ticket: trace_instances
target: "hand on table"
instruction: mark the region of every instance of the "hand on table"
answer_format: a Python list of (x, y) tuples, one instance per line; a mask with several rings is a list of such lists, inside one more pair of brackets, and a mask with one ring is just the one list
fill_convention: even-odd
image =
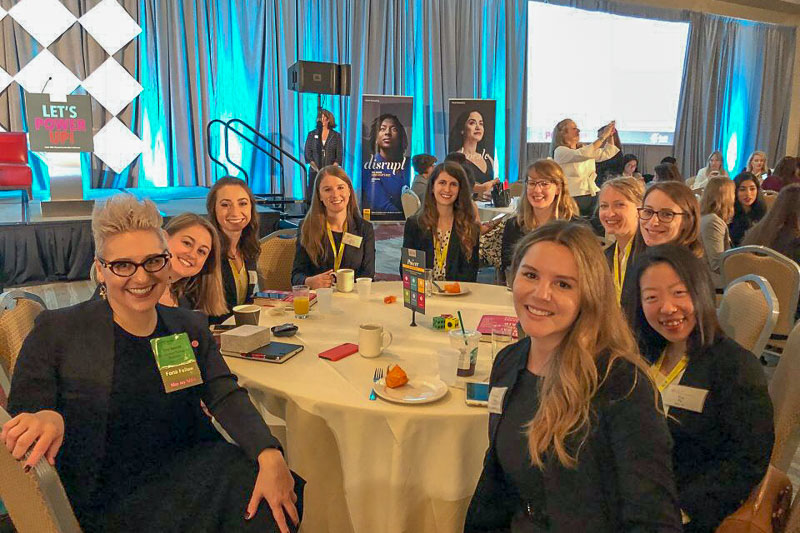
[(246, 519), (254, 517), (261, 499), (265, 499), (271, 510), (276, 523), (282, 533), (290, 533), (283, 510), (297, 526), (299, 522), (299, 517), (295, 505), (297, 497), (294, 491), (294, 480), (288, 467), (280, 451), (272, 448), (261, 452), (258, 457), (259, 470), (251, 498), (248, 504)]
[(305, 283), (310, 289), (327, 288), (332, 287), (332, 274), (333, 270), (329, 270), (315, 276), (311, 276), (306, 278)]
[(55, 458), (63, 442), (64, 434), (64, 419), (60, 414), (54, 411), (44, 410), (36, 413), (22, 413), (10, 420), (3, 426), (0, 438), (15, 459), (21, 460), (30, 449), (31, 453), (25, 463), (26, 470), (33, 468), (43, 455), (51, 465), (55, 465)]

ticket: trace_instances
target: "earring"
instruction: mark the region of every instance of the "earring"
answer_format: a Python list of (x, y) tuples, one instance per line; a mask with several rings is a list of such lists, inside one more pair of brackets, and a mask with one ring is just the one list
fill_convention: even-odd
[(99, 295), (101, 299), (106, 300), (107, 298), (107, 291), (105, 283), (101, 283), (100, 286)]

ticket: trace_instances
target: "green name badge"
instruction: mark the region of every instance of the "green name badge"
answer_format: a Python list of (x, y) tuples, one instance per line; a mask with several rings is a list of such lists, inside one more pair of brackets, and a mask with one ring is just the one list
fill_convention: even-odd
[(204, 383), (187, 334), (183, 333), (152, 339), (150, 341), (157, 365), (163, 381), (166, 394)]

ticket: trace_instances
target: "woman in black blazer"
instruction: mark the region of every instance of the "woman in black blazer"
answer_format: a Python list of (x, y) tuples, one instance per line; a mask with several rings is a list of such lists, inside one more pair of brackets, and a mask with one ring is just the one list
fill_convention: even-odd
[(407, 219), (404, 229), (403, 247), (424, 251), (426, 255), (426, 268), (433, 270), (433, 279), (439, 281), (476, 281), (478, 268), (480, 228), (475, 221), (473, 205), (470, 198), (471, 193), (465, 172), (459, 164), (447, 161), (436, 166), (428, 183), (422, 209), (419, 213)]
[[(92, 300), (64, 309), (42, 312), (24, 343), (16, 365), (8, 405), (13, 418), (2, 429), (3, 443), (30, 469), (43, 456), (56, 467), (83, 531), (278, 531), (299, 520), (301, 482), (296, 484), (281, 454), (280, 446), (222, 359), (203, 318), (194, 312), (156, 304), (167, 284), (169, 255), (161, 228), (161, 217), (152, 201), (140, 202), (130, 195), (116, 195), (94, 212), (92, 226), (97, 253), (94, 267), (107, 299)], [(203, 404), (240, 446), (230, 445), (216, 432), (203, 409)], [(160, 371), (150, 342), (157, 339), (164, 353)], [(169, 377), (170, 367), (181, 370), (180, 378)], [(182, 345), (164, 345), (180, 338)]]
[(465, 527), (467, 533), (504, 531), (521, 532), (680, 532), (681, 525), (670, 462), (671, 442), (664, 417), (657, 409), (656, 393), (618, 304), (608, 269), (595, 267), (604, 260), (593, 232), (585, 224), (554, 220), (526, 235), (517, 246), (513, 262), (513, 302), (521, 325), (528, 337), (502, 350), (495, 359), (490, 378), (489, 411), (489, 445), (482, 473), (468, 511)]
[(219, 232), (222, 256), (221, 267), (222, 282), (229, 313), (234, 306), (252, 302), (257, 289), (257, 273), (256, 269), (260, 248), (258, 237), (259, 231), (259, 223), (254, 195), (245, 182), (237, 178), (227, 176), (219, 179), (209, 191), (206, 204), (208, 215), (211, 222)]
[(335, 129), (337, 125), (333, 114), (325, 109), (320, 109), (317, 119), (317, 127), (309, 132), (304, 147), (304, 153), (306, 161), (310, 166), (308, 177), (309, 183), (306, 190), (316, 181), (316, 175), (323, 167), (331, 165), (342, 166), (343, 156), (343, 148), (341, 135)]
[(674, 441), (673, 462), (681, 508), (689, 521), (684, 527), (687, 532), (713, 532), (724, 518), (735, 511), (766, 473), (774, 438), (772, 407), (763, 370), (755, 356), (723, 334), (716, 319), (714, 288), (707, 265), (686, 248), (673, 245), (651, 247), (639, 256), (633, 277), (635, 298), (626, 298), (625, 303), (637, 334), (642, 354), (649, 360), (668, 415), (668, 425)]
[(358, 209), (354, 190), (350, 179), (341, 167), (329, 166), (321, 169), (315, 181), (310, 208), (300, 228), (292, 272), (292, 285), (306, 284), (312, 289), (332, 287), (332, 273), (341, 268), (354, 269), (355, 278), (375, 276), (375, 244), (374, 233), (371, 223), (362, 218)]
[(644, 186), (642, 182), (634, 178), (618, 177), (606, 181), (603, 185), (599, 194), (598, 209), (598, 217), (607, 235), (615, 236), (615, 242), (605, 249), (605, 255), (612, 273), (612, 277), (616, 291), (617, 301), (621, 302), (623, 290), (630, 282), (628, 273), (632, 271), (635, 263), (635, 257), (644, 244), (640, 239), (635, 239), (639, 222), (637, 208), (641, 205), (644, 192)]

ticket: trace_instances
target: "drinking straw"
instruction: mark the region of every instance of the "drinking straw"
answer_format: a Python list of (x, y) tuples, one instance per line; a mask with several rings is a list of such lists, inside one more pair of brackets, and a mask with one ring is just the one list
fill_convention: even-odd
[(463, 338), (464, 338), (465, 346), (469, 347), (468, 346), (468, 339), (467, 341), (463, 320), (460, 309), (457, 313), (459, 319), (459, 323)]

